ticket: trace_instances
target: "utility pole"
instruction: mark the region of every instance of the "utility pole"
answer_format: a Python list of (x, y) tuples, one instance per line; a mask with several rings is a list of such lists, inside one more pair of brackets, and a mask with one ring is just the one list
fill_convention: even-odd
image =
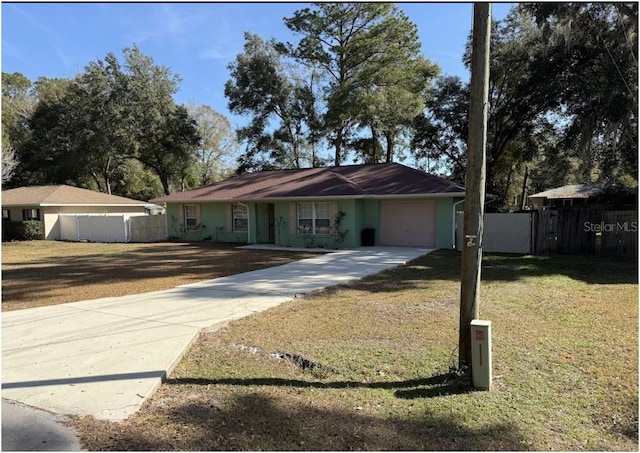
[(471, 320), (479, 318), (479, 299), (481, 272), (483, 224), (485, 192), (486, 156), (489, 75), (489, 61), (491, 26), (491, 3), (474, 3), (473, 12), (473, 26), (471, 72), (471, 86), (469, 116), (469, 133), (467, 145), (467, 169), (465, 185), (464, 240), (462, 255), (459, 340), (459, 369), (471, 366)]

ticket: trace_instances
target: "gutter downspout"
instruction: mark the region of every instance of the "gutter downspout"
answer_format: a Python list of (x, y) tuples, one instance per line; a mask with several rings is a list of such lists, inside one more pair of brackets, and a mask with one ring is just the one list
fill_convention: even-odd
[(247, 208), (247, 223), (248, 227), (247, 232), (247, 244), (251, 244), (250, 238), (251, 228), (251, 224), (250, 219), (251, 221), (249, 206), (239, 201), (236, 203)]
[(456, 250), (456, 206), (462, 203), (466, 200), (463, 198), (463, 199), (458, 201), (458, 202), (453, 203), (452, 208), (452, 219), (453, 217), (452, 226), (452, 250)]

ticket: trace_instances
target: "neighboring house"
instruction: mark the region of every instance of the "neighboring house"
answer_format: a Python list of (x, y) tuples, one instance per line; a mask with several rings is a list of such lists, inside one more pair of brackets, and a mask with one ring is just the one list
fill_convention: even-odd
[(188, 191), (171, 194), (150, 201), (166, 204), (169, 237), (191, 240), (208, 240), (225, 242), (270, 243), (280, 246), (301, 247), (349, 248), (363, 245), (406, 246), (420, 246), (438, 248), (452, 248), (454, 233), (454, 209), (464, 197), (464, 188), (450, 181), (395, 163), (389, 163), (247, 173), (216, 183)]
[(594, 205), (629, 206), (633, 207), (637, 204), (637, 189), (633, 189), (613, 186), (593, 185), (578, 184), (574, 185), (568, 185), (552, 189), (528, 196), (534, 209), (572, 207), (586, 207)]
[(54, 240), (63, 239), (61, 232), (61, 219), (70, 216), (85, 216), (89, 215), (112, 216), (142, 216), (159, 207), (149, 203), (122, 197), (64, 185), (56, 185), (54, 186), (37, 186), (16, 188), (2, 191), (1, 196), (3, 222), (10, 221), (37, 220), (42, 222), (45, 239)]
[(594, 186), (579, 184), (574, 185), (568, 185), (552, 189), (528, 196), (534, 208), (539, 209), (546, 206), (554, 207), (576, 205), (586, 205), (590, 199), (601, 193), (601, 188), (598, 186)]

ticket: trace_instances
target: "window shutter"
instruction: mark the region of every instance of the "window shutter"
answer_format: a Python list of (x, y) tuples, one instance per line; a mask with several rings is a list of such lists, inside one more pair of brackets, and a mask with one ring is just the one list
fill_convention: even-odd
[(232, 232), (233, 230), (233, 205), (229, 203), (226, 207), (226, 224), (225, 226), (226, 232)]
[(296, 234), (297, 228), (297, 206), (295, 202), (290, 202), (289, 205), (289, 234)]

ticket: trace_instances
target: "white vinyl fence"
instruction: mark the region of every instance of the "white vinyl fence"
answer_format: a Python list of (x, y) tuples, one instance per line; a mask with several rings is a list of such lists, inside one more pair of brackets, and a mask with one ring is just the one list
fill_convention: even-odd
[(165, 215), (147, 216), (103, 215), (59, 215), (60, 232), (62, 240), (75, 241), (104, 242), (108, 243), (119, 242), (152, 242), (164, 240), (167, 236)]
[(126, 226), (124, 215), (111, 215), (107, 216), (95, 215), (60, 215), (59, 218), (60, 225), (61, 239), (72, 241), (109, 242), (128, 242), (128, 232)]
[[(507, 253), (532, 253), (533, 237), (533, 213), (489, 213), (484, 215), (483, 245), (482, 248), (484, 252)], [(456, 250), (462, 250), (464, 243), (464, 235), (463, 231), (464, 219), (464, 212), (456, 212)]]

